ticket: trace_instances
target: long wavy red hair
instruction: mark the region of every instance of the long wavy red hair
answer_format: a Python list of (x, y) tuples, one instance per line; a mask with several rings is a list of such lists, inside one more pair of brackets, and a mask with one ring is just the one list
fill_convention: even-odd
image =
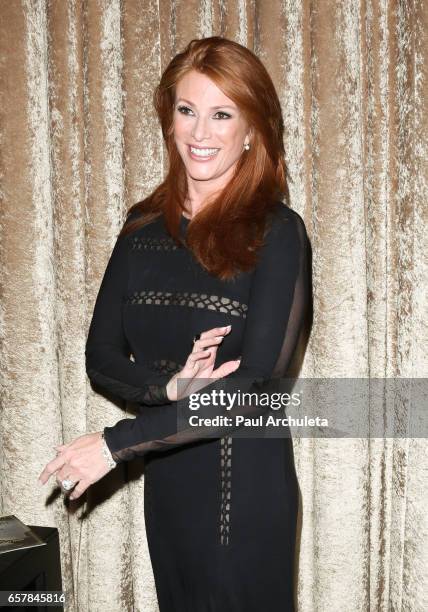
[(256, 264), (257, 252), (262, 244), (268, 216), (279, 200), (288, 200), (287, 171), (284, 156), (283, 135), (284, 127), (280, 103), (273, 83), (264, 65), (249, 49), (229, 39), (215, 36), (207, 38), (191, 40), (185, 49), (174, 57), (165, 70), (155, 91), (153, 100), (160, 122), (169, 160), (169, 168), (165, 179), (150, 195), (130, 208), (127, 214), (140, 213), (125, 223), (120, 235), (127, 234), (138, 229), (163, 214), (167, 231), (180, 244), (180, 222), (187, 194), (187, 182), (185, 166), (176, 147), (173, 134), (173, 114), (175, 101), (176, 85), (184, 75), (193, 70), (203, 73), (237, 105), (252, 130), (251, 148), (238, 159), (234, 174), (225, 188), (207, 201), (187, 226), (186, 245), (205, 269), (222, 280), (231, 279), (239, 272), (251, 270)]

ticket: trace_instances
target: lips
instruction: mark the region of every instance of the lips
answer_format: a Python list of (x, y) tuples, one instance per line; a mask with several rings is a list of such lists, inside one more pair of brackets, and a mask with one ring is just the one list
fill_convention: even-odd
[[(209, 147), (195, 147), (188, 144), (188, 151), (189, 155), (193, 160), (201, 162), (206, 162), (212, 160), (218, 153), (220, 149), (217, 149)], [(192, 152), (192, 148), (200, 151), (204, 153), (203, 155)], [(208, 153), (213, 150), (212, 154)]]

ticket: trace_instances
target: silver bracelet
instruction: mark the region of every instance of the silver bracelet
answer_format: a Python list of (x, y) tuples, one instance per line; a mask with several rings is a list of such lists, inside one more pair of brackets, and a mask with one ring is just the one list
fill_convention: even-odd
[(117, 464), (115, 460), (114, 460), (109, 448), (108, 447), (104, 437), (104, 431), (102, 434), (102, 446), (101, 450), (103, 455), (107, 462), (110, 469), (114, 469), (115, 468)]

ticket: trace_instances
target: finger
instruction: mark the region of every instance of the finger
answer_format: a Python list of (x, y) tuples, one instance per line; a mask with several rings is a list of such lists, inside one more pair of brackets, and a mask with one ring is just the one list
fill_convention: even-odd
[(80, 478), (76, 473), (76, 472), (69, 463), (64, 465), (61, 469), (56, 472), (56, 476), (55, 477), (58, 483), (61, 483), (62, 480), (67, 479), (73, 480), (73, 482), (77, 482)]
[(227, 362), (223, 364), (218, 368), (212, 372), (211, 377), (214, 378), (221, 378), (233, 372), (239, 368), (240, 363), (241, 359)]
[(55, 473), (55, 472), (63, 467), (66, 462), (64, 455), (60, 455), (51, 461), (47, 464), (42, 472), (39, 476), (38, 480), (43, 484), (47, 482), (51, 475)]
[(232, 326), (230, 325), (226, 325), (228, 326), (218, 327), (212, 328), (201, 333), (199, 339), (195, 342), (198, 342), (203, 339), (210, 338), (217, 336), (223, 336), (230, 332)]
[(206, 331), (201, 334), (201, 339), (204, 338), (208, 337), (219, 336), (219, 335), (223, 336), (230, 332), (231, 330), (232, 326), (231, 324), (226, 326), (220, 327), (216, 327)]
[(69, 477), (70, 471), (68, 466), (64, 466), (61, 470), (58, 470), (55, 476), (56, 479), (58, 483), (65, 479), (69, 479)]
[(212, 367), (216, 357), (217, 347), (215, 347), (203, 352), (204, 354), (199, 357), (195, 357), (193, 354), (189, 355), (188, 361), (186, 363), (186, 367), (191, 369), (192, 376), (201, 370), (206, 369)]
[(67, 475), (60, 478), (57, 475), (56, 479), (57, 485), (62, 489), (64, 493), (69, 494), (72, 489), (70, 490), (64, 489), (62, 483), (66, 480), (70, 480), (74, 483), (78, 483), (79, 479), (78, 477), (68, 473)]
[(208, 337), (201, 339), (195, 342), (193, 347), (193, 351), (197, 351), (214, 345), (219, 345), (225, 337), (222, 335), (218, 336), (214, 336)]
[(79, 498), (87, 489), (89, 487), (90, 483), (86, 481), (82, 480), (76, 485), (69, 497), (72, 500)]
[(192, 365), (199, 360), (207, 357), (211, 354), (211, 350), (209, 349), (205, 349), (200, 351), (190, 353), (186, 362)]

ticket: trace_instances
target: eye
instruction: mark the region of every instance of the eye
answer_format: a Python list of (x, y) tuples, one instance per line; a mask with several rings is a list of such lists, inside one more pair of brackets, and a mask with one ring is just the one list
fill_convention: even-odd
[(232, 118), (230, 117), (232, 116), (227, 113), (222, 111), (219, 111), (215, 114), (219, 115), (223, 115), (225, 117), (221, 117), (221, 119), (225, 118), (226, 119)]
[(188, 113), (185, 111), (190, 111), (192, 110), (185, 106), (178, 106), (177, 109), (180, 113), (187, 115)]

